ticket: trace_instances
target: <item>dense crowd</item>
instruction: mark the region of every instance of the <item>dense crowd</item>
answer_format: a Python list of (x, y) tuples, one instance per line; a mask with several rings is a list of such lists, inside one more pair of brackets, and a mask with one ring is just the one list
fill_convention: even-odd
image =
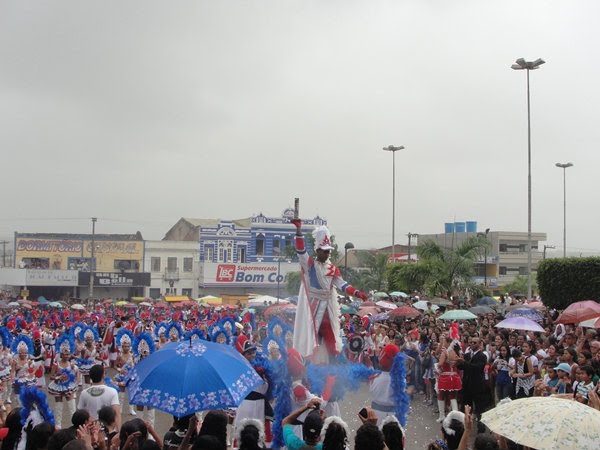
[[(327, 396), (308, 375), (310, 365), (292, 348), (293, 330), (290, 308), (268, 310), (266, 305), (244, 310), (239, 307), (150, 307), (118, 308), (112, 302), (94, 303), (82, 311), (41, 307), (12, 309), (5, 314), (0, 332), (0, 396), (3, 428), (1, 450), (30, 449), (137, 449), (194, 450), (234, 447), (250, 449), (284, 445), (290, 449), (310, 448), (341, 449), (351, 447), (349, 429), (340, 416), (340, 399)], [(513, 444), (489, 433), (482, 424), (480, 415), (504, 400), (556, 394), (599, 409), (600, 342), (595, 329), (555, 323), (558, 313), (537, 305), (520, 305), (508, 297), (473, 320), (450, 321), (439, 319), (443, 311), (459, 307), (451, 303), (445, 308), (415, 297), (392, 299), (396, 306), (410, 306), (419, 300), (422, 311), (410, 317), (394, 317), (374, 305), (341, 314), (343, 350), (334, 364), (366, 366), (371, 400), (358, 415), (363, 424), (354, 435), (354, 449), (404, 449), (403, 413), (399, 413), (400, 394), (392, 387), (399, 372), (406, 383), (402, 393), (437, 410), (442, 434), (429, 448), (453, 449), (475, 444), (475, 448), (507, 448)], [(137, 363), (170, 342), (203, 339), (234, 347), (252, 364), (266, 383), (244, 400), (238, 409), (206, 411), (200, 421), (195, 414), (174, 418), (172, 429), (163, 437), (154, 431), (154, 408), (126, 403), (127, 374)], [(537, 319), (545, 332), (511, 330), (496, 327), (507, 312), (521, 306), (529, 307), (539, 315)], [(280, 398), (267, 388), (279, 384), (272, 373), (281, 360), (291, 383), (289, 409), (282, 411)], [(53, 397), (56, 405), (49, 414), (43, 400), (29, 401), (47, 395)], [(401, 372), (393, 363), (401, 356)], [(29, 420), (33, 409), (40, 414)]]

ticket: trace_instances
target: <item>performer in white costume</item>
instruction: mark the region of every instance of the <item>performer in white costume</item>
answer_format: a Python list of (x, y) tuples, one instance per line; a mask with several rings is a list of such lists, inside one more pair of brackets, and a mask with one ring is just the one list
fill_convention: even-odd
[(307, 254), (304, 238), (301, 231), (301, 219), (294, 219), (290, 221), (297, 227), (295, 245), (301, 268), (301, 282), (294, 331), (293, 346), (304, 357), (310, 357), (314, 363), (328, 363), (330, 358), (339, 354), (342, 350), (343, 345), (340, 336), (340, 325), (339, 321), (340, 311), (336, 292), (336, 288), (350, 295), (366, 300), (368, 296), (353, 287), (343, 279), (339, 270), (329, 259), (330, 252), (333, 248), (329, 231), (325, 226), (318, 227), (313, 232), (315, 243), (316, 259)]

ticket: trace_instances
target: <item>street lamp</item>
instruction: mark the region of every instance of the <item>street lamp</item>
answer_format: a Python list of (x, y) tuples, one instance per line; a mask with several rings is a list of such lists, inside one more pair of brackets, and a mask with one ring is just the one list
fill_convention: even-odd
[(346, 242), (348, 243), (345, 243), (344, 248), (345, 253), (344, 254), (344, 279), (347, 275), (347, 254), (348, 250), (353, 249), (355, 248), (354, 244), (350, 242)]
[(573, 166), (573, 164), (569, 162), (567, 163), (556, 163), (555, 166), (563, 169), (563, 258), (566, 258), (566, 199), (566, 169)]
[(97, 219), (96, 217), (92, 217), (92, 231), (91, 250), (90, 273), (89, 294), (89, 298), (93, 300), (94, 280), (93, 276), (95, 267), (95, 259), (94, 261), (95, 255), (95, 226)]
[(527, 111), (528, 145), (528, 257), (527, 265), (528, 269), (528, 276), (527, 295), (530, 300), (532, 296), (532, 250), (531, 227), (531, 223), (532, 197), (531, 192), (532, 188), (531, 183), (531, 136), (530, 103), (530, 94), (529, 71), (538, 69), (541, 65), (545, 63), (544, 59), (539, 58), (533, 62), (527, 61), (523, 58), (520, 58), (510, 67), (514, 70), (526, 70), (527, 74)]
[(395, 154), (396, 152), (405, 148), (404, 146), (396, 146), (391, 145), (382, 148), (385, 151), (391, 151), (393, 156), (393, 174), (392, 179), (393, 183), (392, 190), (392, 262), (394, 262), (395, 256)]
[(486, 246), (484, 246), (484, 286), (487, 287), (487, 240), (490, 229), (488, 228), (487, 228), (484, 233), (479, 232), (478, 231), (477, 236), (482, 237), (484, 237), (486, 241)]
[(407, 234), (408, 238), (408, 263), (412, 262), (411, 261), (411, 242), (413, 237), (417, 237), (417, 239), (419, 235), (416, 233), (412, 233), (410, 232)]

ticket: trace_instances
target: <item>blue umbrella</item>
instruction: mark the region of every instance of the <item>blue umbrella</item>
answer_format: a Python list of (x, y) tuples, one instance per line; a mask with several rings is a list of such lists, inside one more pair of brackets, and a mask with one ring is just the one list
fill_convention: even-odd
[(170, 343), (142, 360), (129, 372), (127, 390), (131, 404), (152, 407), (179, 417), (191, 414), (198, 411), (237, 407), (248, 394), (263, 381), (247, 360), (231, 346), (199, 340)]
[(506, 314), (505, 318), (521, 317), (529, 319), (538, 322), (543, 322), (543, 316), (537, 311), (530, 308), (524, 307), (522, 308), (517, 308), (511, 311)]

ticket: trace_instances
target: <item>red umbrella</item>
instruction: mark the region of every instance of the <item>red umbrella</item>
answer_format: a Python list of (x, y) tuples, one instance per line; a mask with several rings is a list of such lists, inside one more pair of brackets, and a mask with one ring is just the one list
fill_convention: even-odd
[(521, 305), (524, 307), (525, 307), (537, 310), (542, 310), (546, 309), (546, 306), (540, 301), (535, 301)]
[[(375, 306), (362, 306), (358, 311), (358, 316), (363, 317), (369, 314), (375, 315), (379, 313), (379, 308)], [(372, 302), (367, 302), (370, 303)]]
[(410, 306), (401, 306), (389, 312), (389, 316), (392, 317), (417, 317), (421, 315), (421, 312), (415, 308), (414, 308)]
[(377, 305), (374, 302), (370, 301), (366, 301), (361, 304), (361, 308), (364, 307), (374, 307)]
[(168, 306), (167, 304), (162, 302), (159, 302), (154, 305), (155, 308), (167, 308)]
[(600, 316), (600, 304), (593, 300), (586, 300), (582, 301), (576, 302), (568, 306), (558, 318), (557, 323), (578, 323), (596, 317)]
[(263, 315), (264, 313), (265, 318), (282, 313), (287, 310), (296, 309), (296, 305), (289, 303), (285, 303), (287, 304), (277, 304), (269, 306), (264, 312)]

